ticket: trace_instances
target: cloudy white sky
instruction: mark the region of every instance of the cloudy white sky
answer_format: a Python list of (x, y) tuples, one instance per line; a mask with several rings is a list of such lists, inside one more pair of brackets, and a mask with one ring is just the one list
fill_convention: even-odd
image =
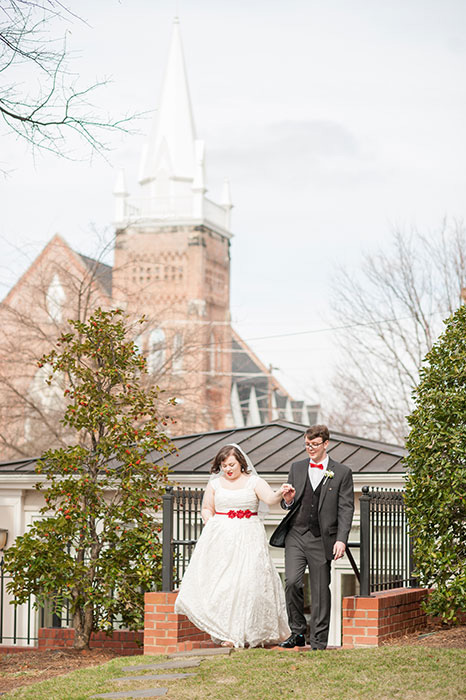
[[(73, 65), (83, 85), (109, 76), (112, 82), (95, 94), (94, 101), (116, 116), (128, 112), (146, 112), (157, 107), (174, 14), (179, 13), (197, 134), (206, 141), (209, 196), (218, 199), (224, 176), (230, 177), (234, 202), (232, 256), (232, 313), (234, 325), (267, 365), (272, 363), (281, 382), (298, 397), (325, 402), (328, 380), (339, 357), (335, 334), (327, 330), (334, 324), (330, 302), (332, 289), (338, 285), (338, 267), (344, 264), (357, 274), (361, 256), (385, 243), (393, 226), (435, 230), (444, 217), (465, 218), (466, 90), (466, 3), (462, 0), (306, 0), (237, 0), (233, 3), (210, 0), (101, 0), (68, 1), (87, 23), (72, 20), (66, 25), (69, 47), (77, 52)], [(0, 133), (0, 162), (9, 174), (0, 180), (0, 263), (3, 294), (56, 231), (76, 249), (91, 255), (98, 247), (96, 230), (111, 238), (113, 168), (124, 166), (130, 189), (135, 192), (140, 151), (151, 120), (150, 116), (138, 123), (139, 134), (112, 137), (107, 160), (72, 162), (38, 154), (33, 161), (24, 144)]]

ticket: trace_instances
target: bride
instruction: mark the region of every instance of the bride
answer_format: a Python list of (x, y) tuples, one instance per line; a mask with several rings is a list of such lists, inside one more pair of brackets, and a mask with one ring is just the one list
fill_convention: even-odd
[(259, 501), (271, 505), (279, 502), (290, 485), (285, 484), (276, 492), (258, 475), (247, 455), (234, 443), (223, 447), (216, 456), (211, 469), (212, 475), (206, 488), (202, 506), (202, 517), (205, 525), (183, 578), (175, 605), (175, 612), (186, 615), (198, 628), (210, 634), (214, 640), (225, 646), (242, 647), (278, 643), (290, 635), (287, 619), (284, 591), (278, 574), (271, 559), (264, 527), (259, 515)]

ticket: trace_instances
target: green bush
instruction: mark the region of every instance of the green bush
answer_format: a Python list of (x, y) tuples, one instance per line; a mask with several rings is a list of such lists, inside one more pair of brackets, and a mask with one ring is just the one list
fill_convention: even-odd
[(425, 365), (421, 370), (419, 384), (414, 393), (415, 409), (409, 417), (410, 432), (407, 442), (409, 453), (405, 461), (408, 471), (406, 489), (406, 502), (409, 521), (414, 543), (414, 553), (419, 581), (422, 586), (433, 587), (433, 592), (427, 604), (429, 613), (442, 616), (446, 620), (455, 621), (458, 609), (466, 610), (466, 594), (466, 306), (462, 307), (445, 322), (445, 330), (425, 358)]
[(173, 447), (160, 426), (167, 424), (168, 417), (160, 414), (159, 388), (145, 389), (140, 382), (146, 363), (134, 344), (124, 315), (120, 310), (104, 311), (99, 308), (87, 322), (69, 321), (72, 331), (61, 335), (54, 350), (40, 360), (39, 366), (50, 367), (49, 383), (60, 382), (67, 402), (62, 421), (69, 428), (70, 444), (66, 447), (47, 451), (36, 466), (42, 480), (35, 487), (43, 492), (46, 504), (42, 509), (43, 519), (37, 522), (6, 551), (5, 567), (13, 579), (7, 586), (19, 604), (33, 594), (36, 606), (51, 605), (58, 613), (68, 603), (76, 632), (75, 645), (79, 649), (88, 645), (91, 632), (97, 629), (111, 630), (116, 616), (129, 629), (140, 629), (143, 624), (143, 591), (156, 589), (161, 579), (161, 546), (159, 538), (160, 525), (154, 515), (161, 505), (161, 492), (166, 482), (166, 468), (154, 465), (148, 456), (154, 452), (165, 453)]

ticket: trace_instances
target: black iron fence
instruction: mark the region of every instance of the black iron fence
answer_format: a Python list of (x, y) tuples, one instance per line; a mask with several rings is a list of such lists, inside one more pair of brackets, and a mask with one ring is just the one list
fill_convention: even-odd
[[(13, 578), (5, 572), (3, 558), (0, 551), (0, 645), (19, 646), (26, 646), (37, 645), (38, 639), (38, 632), (41, 627), (64, 628), (72, 628), (72, 618), (69, 601), (64, 601), (62, 607), (57, 611), (52, 604), (37, 608), (34, 603), (34, 596), (30, 595), (24, 604), (15, 604), (13, 595), (7, 591), (7, 584)], [(113, 620), (113, 629), (126, 629), (117, 615)]]
[(364, 485), (360, 499), (360, 595), (366, 596), (373, 592), (402, 587), (411, 587), (417, 584), (413, 574), (412, 544), (404, 504), (404, 492), (400, 490), (376, 489)]
[(163, 552), (162, 591), (172, 591), (180, 583), (190, 559), (193, 550), (202, 530), (203, 524), (201, 516), (201, 509), (203, 494), (203, 489), (176, 488), (168, 486), (163, 497)]
[[(347, 554), (360, 585), (360, 595), (367, 596), (373, 592), (401, 587), (411, 587), (417, 583), (414, 579), (410, 537), (406, 517), (402, 491), (376, 489), (365, 486), (360, 499), (360, 542), (349, 542)], [(203, 527), (201, 512), (203, 493), (202, 489), (176, 488), (168, 486), (163, 497), (163, 562), (162, 591), (170, 591), (177, 587), (181, 581)], [(64, 608), (59, 616), (52, 611), (34, 609), (32, 597), (22, 606), (11, 605), (11, 597), (6, 590), (7, 577), (4, 572), (2, 559), (0, 559), (0, 644), (29, 645), (36, 643), (39, 626), (70, 627), (69, 609)], [(352, 554), (352, 549), (359, 549), (359, 568)]]
[(38, 626), (44, 626), (45, 612), (42, 608), (37, 612), (33, 605), (31, 597), (22, 605), (17, 606), (11, 604), (12, 597), (7, 593), (6, 586), (11, 577), (6, 575), (4, 571), (3, 558), (0, 561), (0, 644), (9, 645), (31, 645), (36, 643), (38, 638)]
[[(401, 587), (411, 587), (416, 584), (412, 574), (413, 569), (410, 539), (404, 506), (403, 491), (376, 489), (364, 485), (360, 501), (360, 542), (350, 542), (346, 552), (355, 574), (360, 584), (360, 595), (369, 596), (372, 592)], [(196, 489), (175, 489), (169, 486), (163, 498), (163, 571), (162, 590), (171, 591), (179, 585), (198, 537), (202, 529), (201, 508), (203, 491)], [(359, 549), (360, 553), (358, 566), (352, 553), (352, 549)]]

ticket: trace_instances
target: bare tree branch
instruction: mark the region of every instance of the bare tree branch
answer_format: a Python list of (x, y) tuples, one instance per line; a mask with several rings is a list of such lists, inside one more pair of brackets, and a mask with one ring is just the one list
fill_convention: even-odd
[(336, 318), (348, 326), (340, 334), (341, 360), (333, 380), (333, 393), (336, 402), (329, 413), (329, 420), (337, 427), (377, 438), (403, 442), (407, 432), (406, 417), (412, 409), (411, 394), (418, 381), (418, 373), (425, 356), (442, 329), (442, 323), (462, 302), (462, 292), (466, 287), (466, 229), (461, 221), (449, 224), (445, 221), (438, 232), (427, 235), (416, 231), (407, 234), (400, 230), (393, 231), (390, 247), (365, 256), (361, 268), (361, 275), (357, 279), (346, 270), (340, 271), (340, 284), (333, 299)]
[(5, 80), (0, 88), (0, 114), (7, 131), (27, 141), (32, 147), (70, 158), (75, 157), (72, 144), (65, 134), (75, 135), (90, 148), (90, 152), (102, 152), (108, 148), (106, 137), (112, 131), (129, 132), (130, 121), (140, 115), (125, 115), (117, 119), (100, 113), (89, 101), (90, 94), (109, 81), (104, 80), (87, 87), (79, 87), (77, 77), (69, 70), (66, 37), (60, 42), (52, 37), (62, 30), (61, 24), (75, 20), (84, 21), (57, 0), (6, 0), (0, 10), (0, 72)]

